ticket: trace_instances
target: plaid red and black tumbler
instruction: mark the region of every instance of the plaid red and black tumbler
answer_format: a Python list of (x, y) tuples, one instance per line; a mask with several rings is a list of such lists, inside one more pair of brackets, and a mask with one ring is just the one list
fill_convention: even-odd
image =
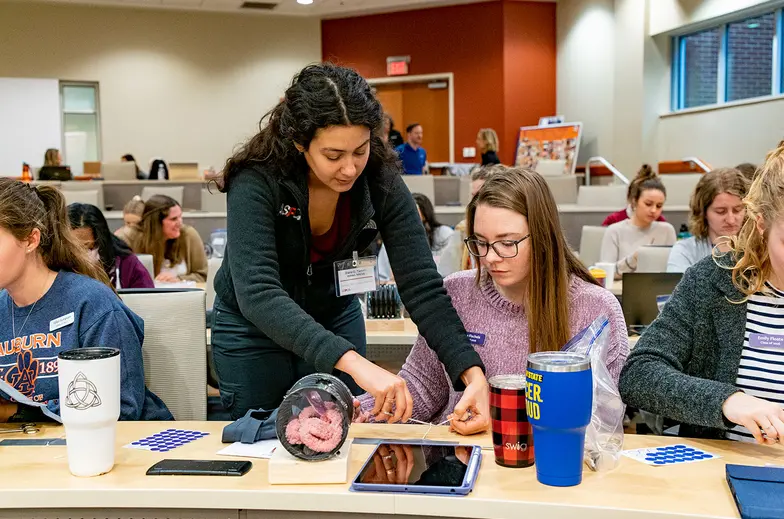
[(528, 467), (534, 465), (534, 454), (533, 437), (526, 411), (526, 398), (525, 394), (526, 380), (525, 375), (499, 375), (490, 378), (488, 382), (490, 387), (490, 410), (492, 422), (492, 433), (496, 463), (502, 466), (515, 468)]

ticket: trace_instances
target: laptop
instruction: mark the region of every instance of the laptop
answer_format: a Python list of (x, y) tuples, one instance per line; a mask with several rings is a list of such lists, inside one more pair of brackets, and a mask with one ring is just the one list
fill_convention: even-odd
[(38, 171), (38, 180), (45, 181), (70, 181), (73, 177), (69, 166), (42, 166)]
[(682, 277), (682, 273), (659, 273), (627, 273), (623, 275), (621, 304), (625, 320), (630, 334), (641, 334), (659, 315), (659, 306), (664, 304)]

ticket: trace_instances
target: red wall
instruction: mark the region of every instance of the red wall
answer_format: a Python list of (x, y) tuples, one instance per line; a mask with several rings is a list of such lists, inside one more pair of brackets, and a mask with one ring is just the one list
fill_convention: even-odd
[[(555, 3), (497, 1), (322, 21), (322, 58), (355, 68), (367, 78), (386, 77), (386, 56), (411, 55), (410, 75), (450, 72), (454, 73), (455, 105), (455, 161), (462, 161), (462, 147), (474, 146), (477, 129), (488, 127), (496, 129), (502, 142), (501, 160), (508, 163), (512, 160), (517, 126), (537, 123), (539, 115), (552, 115), (555, 110)], [(530, 66), (536, 67), (536, 76), (532, 78)]]
[(521, 126), (537, 125), (540, 116), (555, 115), (556, 105), (556, 36), (555, 3), (546, 3), (507, 1), (503, 3), (504, 45), (504, 119), (503, 134), (498, 130), (501, 152), (499, 156), (504, 163), (513, 164), (518, 131)]

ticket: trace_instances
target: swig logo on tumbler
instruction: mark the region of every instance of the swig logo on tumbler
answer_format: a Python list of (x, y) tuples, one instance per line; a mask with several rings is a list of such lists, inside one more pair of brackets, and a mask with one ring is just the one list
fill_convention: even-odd
[(526, 378), (526, 410), (536, 444), (535, 459), (538, 482), (553, 486), (571, 486), (579, 484), (582, 478), (584, 441), (586, 428), (590, 422), (592, 410), (593, 384), (589, 356), (566, 352), (542, 352), (529, 354)]
[(490, 378), (488, 382), (490, 387), (490, 408), (492, 424), (492, 433), (496, 463), (502, 466), (515, 468), (528, 467), (534, 463), (534, 449), (531, 428), (526, 415), (526, 407), (525, 394), (526, 380), (523, 375), (498, 375)]

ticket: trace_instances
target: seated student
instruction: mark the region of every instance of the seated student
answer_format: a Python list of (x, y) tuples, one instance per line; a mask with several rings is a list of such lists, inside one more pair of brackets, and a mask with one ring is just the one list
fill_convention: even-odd
[(735, 169), (741, 172), (741, 174), (745, 177), (749, 184), (753, 181), (755, 174), (757, 170), (757, 165), (750, 163), (742, 163), (735, 166)]
[[(426, 230), (427, 237), (430, 248), (437, 265), (439, 264), (441, 252), (446, 246), (454, 231), (451, 227), (442, 224), (436, 219), (434, 208), (429, 198), (422, 194), (414, 193), (413, 197), (418, 209), (420, 218)], [(394, 278), (390, 263), (385, 246), (382, 245), (378, 258), (378, 265), (379, 277), (381, 281), (392, 281)]]
[(126, 243), (119, 238), (111, 234), (102, 212), (94, 205), (76, 203), (68, 206), (68, 215), (73, 233), (82, 243), (89, 252), (92, 260), (100, 264), (108, 276), (111, 285), (117, 289), (126, 288), (154, 288), (154, 283), (148, 272)]
[(59, 150), (54, 148), (46, 149), (43, 166), (38, 170), (38, 179), (44, 181), (54, 180), (52, 181), (71, 180), (72, 176), (69, 169), (68, 171), (63, 171), (62, 164), (62, 156)]
[(136, 195), (123, 207), (123, 215), (124, 225), (115, 231), (114, 235), (128, 243), (129, 239), (129, 233), (133, 227), (140, 223), (144, 210), (145, 203), (140, 195)]
[(166, 283), (185, 281), (206, 282), (208, 264), (202, 239), (196, 230), (182, 223), (182, 209), (176, 200), (164, 195), (154, 195), (145, 204), (143, 215), (140, 223), (130, 229), (128, 234), (130, 247), (137, 254), (149, 254), (153, 256), (155, 281)]
[[(455, 226), (454, 231), (449, 238), (447, 244), (444, 248), (438, 266), (438, 270), (441, 275), (445, 277), (453, 273), (463, 270), (474, 268), (474, 264), (471, 258), (464, 241), (467, 237), (466, 232), (466, 221), (462, 220)], [(487, 166), (481, 166), (474, 169), (471, 174), (471, 199), (476, 194), (490, 175), (506, 170), (506, 166), (499, 164), (491, 164)]]
[(744, 201), (747, 218), (729, 253), (706, 258), (687, 270), (662, 312), (641, 337), (624, 367), (619, 387), (623, 400), (628, 404), (680, 422), (681, 436), (725, 438), (771, 444), (784, 441), (784, 353), (781, 347), (784, 327), (784, 146), (770, 153), (755, 178)]
[(636, 271), (638, 252), (641, 247), (653, 245), (670, 246), (676, 242), (676, 232), (670, 223), (657, 221), (661, 215), (666, 198), (666, 189), (658, 177), (649, 170), (650, 176), (646, 177), (638, 176), (631, 191), (632, 213), (631, 217), (609, 226), (603, 238), (599, 261), (615, 263), (616, 269), (615, 279), (622, 279), (622, 274)]
[[(468, 248), (479, 264), (478, 270), (464, 271), (449, 276), (444, 282), (453, 304), (485, 365), (487, 378), (501, 374), (524, 374), (528, 352), (556, 351), (599, 316), (604, 315), (610, 319), (610, 346), (607, 363), (610, 373), (617, 380), (628, 353), (627, 329), (620, 305), (612, 294), (601, 287), (569, 249), (561, 228), (557, 206), (546, 182), (538, 173), (522, 168), (513, 168), (489, 177), (467, 208)], [(413, 418), (432, 423), (444, 421), (460, 397), (450, 386), (442, 364), (420, 335), (399, 374), (405, 380), (413, 399)], [(463, 423), (452, 422), (453, 428), (462, 433), (478, 433), (473, 420)], [(373, 409), (373, 398), (366, 394), (359, 397), (363, 412)]]
[(714, 246), (718, 246), (720, 252), (729, 252), (729, 237), (735, 236), (740, 231), (745, 215), (745, 208), (742, 200), (748, 188), (748, 181), (739, 170), (731, 168), (720, 168), (703, 175), (699, 181), (691, 198), (690, 205), (689, 229), (693, 237), (678, 241), (673, 247), (670, 254), (667, 267), (668, 272), (684, 272), (703, 258), (711, 255)]
[(57, 357), (59, 352), (81, 347), (98, 346), (118, 348), (121, 352), (121, 401), (120, 420), (167, 420), (173, 418), (162, 401), (145, 388), (142, 354), (143, 321), (126, 307), (108, 285), (108, 279), (102, 268), (92, 262), (69, 228), (64, 197), (57, 189), (46, 186), (32, 187), (12, 179), (0, 178), (0, 324), (0, 381), (16, 390), (15, 399), (0, 388), (0, 422), (45, 420), (40, 408), (28, 404), (36, 402), (45, 403), (50, 416), (59, 413), (57, 370)]
[[(636, 176), (629, 185), (627, 191), (627, 207), (607, 216), (601, 226), (609, 226), (615, 223), (631, 218), (634, 206), (633, 201), (636, 190), (639, 183), (656, 176), (652, 169), (649, 165), (644, 164), (638, 172)], [(661, 214), (657, 219), (657, 221), (665, 222), (666, 220)]]
[(121, 157), (121, 162), (132, 162), (136, 169), (136, 179), (142, 180), (147, 178), (147, 174), (139, 168), (138, 164), (135, 159), (135, 157), (131, 154), (126, 154)]

